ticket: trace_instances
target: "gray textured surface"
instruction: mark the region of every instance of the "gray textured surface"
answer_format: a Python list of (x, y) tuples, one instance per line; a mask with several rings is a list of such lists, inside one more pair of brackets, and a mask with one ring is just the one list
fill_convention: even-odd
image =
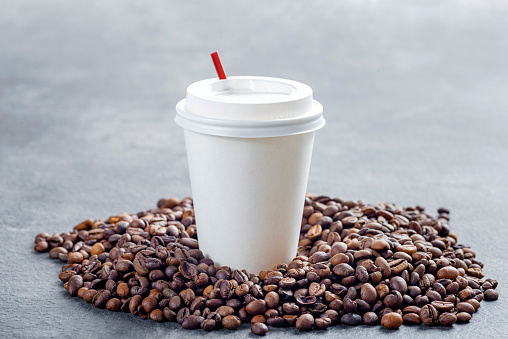
[[(219, 49), (227, 74), (276, 76), (298, 80), (313, 86), (315, 98), (323, 104), (328, 124), (317, 136), (308, 191), (372, 202), (391, 201), (404, 205), (422, 205), (433, 211), (442, 204), (452, 210), (451, 226), (462, 243), (471, 244), (484, 264), (486, 275), (500, 280), (501, 299), (494, 303), (484, 302), (470, 324), (449, 328), (403, 327), (393, 332), (379, 327), (333, 328), (300, 336), (306, 338), (347, 336), (364, 337), (507, 337), (508, 260), (506, 219), (508, 183), (506, 176), (508, 168), (508, 81), (508, 7), (504, 1), (435, 1), (410, 2), (370, 1), (291, 1), (256, 1), (256, 5), (243, 1), (200, 2), (138, 1), (3, 1), (0, 12), (0, 337), (73, 337), (120, 337), (252, 337), (246, 326), (236, 333), (223, 330), (212, 335), (201, 331), (187, 332), (172, 324), (158, 324), (129, 315), (99, 310), (77, 298), (69, 298), (56, 276), (61, 264), (32, 251), (34, 236), (40, 232), (64, 232), (85, 218), (103, 218), (121, 211), (134, 212), (151, 208), (160, 197), (190, 195), (182, 131), (173, 123), (174, 105), (184, 96), (187, 84), (215, 75), (208, 53)], [(270, 337), (287, 337), (298, 334), (294, 329), (271, 330)]]

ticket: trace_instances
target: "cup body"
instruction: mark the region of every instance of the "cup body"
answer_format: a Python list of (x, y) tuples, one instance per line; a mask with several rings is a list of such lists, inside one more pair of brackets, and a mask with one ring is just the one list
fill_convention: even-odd
[(230, 78), (226, 80), (208, 79), (191, 84), (187, 89), (187, 96), (177, 104), (175, 120), (184, 130), (199, 245), (202, 252), (220, 266), (229, 266), (235, 269), (245, 269), (251, 273), (258, 273), (264, 269), (272, 269), (276, 264), (289, 263), (296, 255), (315, 132), (326, 124), (322, 115), (323, 107), (312, 97), (312, 89), (305, 84), (285, 79), (243, 76)]
[(258, 274), (261, 269), (271, 269), (277, 264), (290, 262), (296, 255), (315, 132), (311, 132), (294, 135), (266, 138), (239, 138), (208, 135), (185, 130), (185, 138), (199, 244), (202, 251), (219, 265), (224, 265)]

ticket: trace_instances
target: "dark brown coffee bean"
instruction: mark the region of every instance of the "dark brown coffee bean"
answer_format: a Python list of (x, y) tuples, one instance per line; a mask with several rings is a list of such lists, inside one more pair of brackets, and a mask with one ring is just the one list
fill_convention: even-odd
[(279, 295), (275, 292), (272, 291), (272, 292), (267, 293), (264, 299), (267, 307), (270, 308), (275, 308), (279, 305), (280, 299)]
[(36, 243), (34, 250), (38, 252), (44, 252), (48, 251), (49, 247), (49, 243), (44, 240), (41, 241)]
[(118, 272), (122, 273), (126, 273), (132, 270), (133, 269), (133, 265), (131, 261), (127, 260), (119, 260), (115, 262), (115, 268)]
[(383, 277), (388, 278), (391, 276), (391, 271), (390, 266), (386, 260), (382, 257), (377, 257), (375, 261), (375, 265), (380, 268)]
[(236, 288), (238, 283), (234, 280), (223, 280), (221, 284), (220, 285), (220, 293), (222, 298), (225, 299), (229, 299), (233, 297)]
[(421, 308), (420, 315), (421, 321), (426, 325), (431, 326), (429, 325), (434, 325), (438, 322), (439, 314), (439, 313), (435, 307), (429, 304), (427, 304)]
[(357, 266), (355, 275), (358, 280), (362, 283), (366, 283), (369, 279), (369, 273), (365, 267), (361, 266)]
[(164, 316), (167, 320), (172, 322), (176, 320), (176, 315), (177, 315), (174, 311), (167, 307), (166, 306), (163, 310), (163, 314)]
[(308, 306), (313, 304), (316, 303), (317, 299), (315, 296), (308, 296), (296, 295), (295, 298), (297, 302), (300, 306)]
[(60, 254), (67, 254), (68, 252), (65, 248), (61, 247), (54, 247), (49, 251), (49, 255), (50, 257), (55, 259), (59, 257), (57, 256)]
[(239, 328), (241, 324), (240, 318), (237, 318), (239, 317), (232, 315), (230, 315), (222, 319), (222, 325), (227, 329), (231, 330), (235, 330)]
[(457, 321), (460, 322), (469, 322), (471, 318), (472, 317), (470, 313), (466, 312), (460, 312), (458, 313), (457, 314)]
[(367, 325), (377, 325), (379, 322), (379, 318), (377, 314), (373, 312), (366, 312), (363, 316), (363, 323)]
[(120, 310), (122, 303), (119, 298), (111, 298), (106, 304), (106, 309), (110, 311), (120, 311)]
[(340, 322), (343, 324), (351, 326), (355, 326), (361, 324), (362, 320), (362, 318), (359, 314), (353, 313), (346, 313), (341, 317)]
[(222, 306), (218, 308), (217, 308), (216, 312), (222, 317), (220, 318), (225, 318), (226, 316), (233, 315), (235, 312), (233, 308), (228, 306)]
[(152, 296), (147, 296), (149, 297), (144, 298), (141, 305), (145, 311), (145, 312), (150, 313), (158, 306), (158, 303), (156, 298)]
[(349, 265), (345, 263), (340, 263), (342, 264), (339, 264), (333, 268), (333, 274), (334, 272), (337, 276), (342, 277), (353, 276), (351, 275), (355, 274), (355, 270)]
[(389, 329), (396, 329), (400, 327), (402, 325), (403, 321), (402, 317), (400, 314), (393, 312), (384, 315), (381, 319), (381, 325)]
[(69, 294), (69, 295), (74, 296), (83, 285), (83, 280), (81, 276), (77, 275), (74, 275), (70, 277), (67, 284), (67, 290)]
[(407, 289), (407, 284), (405, 280), (399, 276), (395, 276), (390, 279), (389, 285), (390, 289), (395, 290), (401, 293), (402, 294), (406, 293)]
[(111, 292), (105, 289), (101, 289), (103, 290), (99, 290), (93, 299), (94, 306), (98, 308), (104, 308), (107, 302), (111, 297)]
[(246, 306), (246, 310), (249, 314), (254, 315), (263, 314), (266, 310), (266, 304), (264, 300), (255, 300), (251, 302)]
[(485, 291), (484, 294), (485, 299), (489, 301), (497, 300), (499, 296), (499, 294), (496, 290), (492, 289), (489, 289)]
[(212, 331), (216, 326), (216, 321), (213, 319), (205, 319), (201, 324), (201, 328), (206, 331)]
[(471, 304), (465, 302), (461, 302), (457, 304), (455, 308), (457, 312), (466, 312), (472, 315), (473, 314), (474, 314), (476, 310), (475, 309)]
[(416, 324), (420, 324), (421, 322), (420, 317), (418, 314), (414, 313), (408, 313), (403, 315), (403, 320), (405, 323)]
[(296, 328), (301, 331), (306, 331), (311, 330), (314, 324), (314, 317), (310, 314), (304, 314), (297, 318), (296, 324)]
[(439, 323), (440, 323), (445, 326), (450, 326), (454, 324), (457, 320), (457, 316), (455, 314), (447, 312), (443, 313), (439, 316)]
[(194, 291), (190, 288), (189, 288), (180, 292), (179, 295), (184, 303), (184, 304), (188, 306), (189, 305), (193, 302), (196, 296)]
[(263, 323), (254, 323), (251, 327), (251, 332), (256, 335), (263, 336), (268, 332), (268, 327)]
[(451, 311), (454, 307), (454, 304), (450, 302), (440, 301), (432, 301), (431, 304), (433, 306), (440, 312), (447, 312)]
[(188, 307), (185, 307), (181, 309), (177, 312), (176, 319), (177, 323), (182, 324), (185, 319), (189, 316), (190, 316), (190, 311)]
[(138, 307), (141, 305), (142, 299), (143, 299), (141, 295), (135, 295), (130, 299), (129, 306), (129, 312), (136, 315), (138, 311)]
[(201, 327), (201, 323), (202, 323), (206, 320), (202, 316), (190, 315), (184, 319), (181, 325), (182, 325), (182, 328), (187, 329), (196, 329)]

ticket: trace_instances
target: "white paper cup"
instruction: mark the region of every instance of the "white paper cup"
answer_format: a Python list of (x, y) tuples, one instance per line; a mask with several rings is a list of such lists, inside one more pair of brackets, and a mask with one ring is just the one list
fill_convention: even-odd
[(218, 265), (225, 265), (255, 273), (282, 263), (289, 263), (296, 254), (315, 131), (325, 125), (322, 115), (322, 106), (312, 98), (312, 90), (307, 85), (284, 79), (257, 77), (232, 77), (226, 80), (208, 79), (190, 85), (187, 90), (187, 97), (177, 104), (175, 121), (184, 131), (200, 249)]

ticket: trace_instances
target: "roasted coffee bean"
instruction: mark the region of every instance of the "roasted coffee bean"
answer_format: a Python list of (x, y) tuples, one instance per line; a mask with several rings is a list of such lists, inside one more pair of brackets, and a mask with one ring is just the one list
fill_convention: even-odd
[(432, 301), (431, 304), (433, 306), (440, 312), (447, 312), (451, 311), (454, 307), (454, 304), (450, 302), (440, 301)]
[(414, 324), (420, 324), (421, 322), (420, 317), (418, 314), (414, 313), (408, 313), (403, 315), (403, 320), (405, 323)]
[(152, 296), (147, 296), (149, 297), (144, 298), (141, 305), (145, 311), (145, 312), (150, 313), (158, 306), (158, 303), (156, 298)]
[(466, 312), (472, 315), (473, 314), (474, 314), (476, 310), (475, 309), (471, 304), (465, 302), (461, 302), (456, 305), (455, 308), (457, 312)]
[(182, 324), (185, 319), (189, 316), (190, 316), (190, 311), (188, 307), (184, 307), (178, 311), (176, 315), (176, 319), (177, 323)]
[(377, 325), (379, 322), (379, 318), (377, 314), (373, 312), (365, 312), (363, 316), (363, 323), (367, 325)]
[(445, 312), (440, 315), (438, 319), (439, 319), (439, 323), (440, 323), (445, 326), (450, 326), (454, 324), (457, 320), (457, 316), (454, 314), (449, 312)]
[(185, 329), (195, 329), (200, 328), (201, 324), (206, 320), (202, 316), (190, 315), (184, 319), (181, 325)]
[(457, 321), (460, 322), (469, 322), (471, 319), (471, 314), (467, 312), (460, 312), (456, 314), (457, 318)]
[(268, 331), (268, 327), (263, 323), (254, 323), (251, 327), (251, 331), (252, 333), (260, 336), (264, 336)]
[(67, 290), (69, 294), (69, 295), (74, 296), (83, 285), (83, 280), (81, 276), (79, 275), (72, 275), (68, 281), (67, 286)]
[(454, 267), (450, 266), (448, 266), (441, 268), (437, 273), (437, 277), (440, 279), (452, 279), (452, 280), (458, 277), (460, 275), (459, 274), (458, 270)]
[(390, 289), (395, 290), (401, 293), (402, 294), (406, 293), (407, 289), (407, 284), (405, 280), (401, 277), (397, 276), (391, 278), (389, 284)]
[(254, 315), (263, 314), (266, 310), (266, 304), (264, 300), (255, 300), (246, 305), (246, 310), (249, 314)]
[(325, 329), (331, 326), (332, 322), (330, 318), (326, 317), (323, 317), (319, 318), (315, 318), (315, 324), (317, 328), (321, 329)]
[(38, 252), (44, 252), (48, 251), (49, 247), (49, 245), (46, 241), (42, 240), (42, 241), (36, 243), (34, 250)]
[(301, 331), (307, 331), (311, 330), (313, 326), (315, 321), (313, 316), (310, 314), (304, 314), (297, 318), (296, 324), (296, 328)]
[(228, 316), (222, 319), (222, 325), (227, 329), (231, 330), (235, 330), (239, 328), (241, 324), (241, 320), (237, 316), (231, 315)]
[(362, 320), (362, 318), (359, 314), (353, 313), (346, 313), (341, 317), (340, 322), (343, 324), (351, 326), (355, 326), (361, 324)]
[(421, 308), (420, 315), (421, 320), (424, 324), (429, 326), (432, 325), (436, 324), (438, 322), (439, 314), (437, 310), (434, 306), (427, 304)]
[(279, 295), (275, 292), (273, 291), (268, 293), (267, 293), (265, 297), (264, 298), (265, 303), (268, 308), (275, 308), (279, 305), (280, 299)]
[(120, 310), (122, 303), (119, 298), (112, 298), (106, 302), (106, 309), (110, 311), (120, 311)]
[(396, 329), (400, 327), (402, 325), (403, 321), (402, 317), (400, 314), (393, 312), (384, 315), (381, 320), (381, 325), (389, 329)]
[(497, 300), (499, 296), (499, 294), (496, 290), (492, 289), (489, 289), (485, 291), (484, 294), (485, 299), (490, 301), (495, 300)]
[(98, 308), (104, 308), (107, 302), (111, 297), (111, 292), (107, 290), (103, 289), (101, 290), (99, 290), (93, 299), (94, 306)]

